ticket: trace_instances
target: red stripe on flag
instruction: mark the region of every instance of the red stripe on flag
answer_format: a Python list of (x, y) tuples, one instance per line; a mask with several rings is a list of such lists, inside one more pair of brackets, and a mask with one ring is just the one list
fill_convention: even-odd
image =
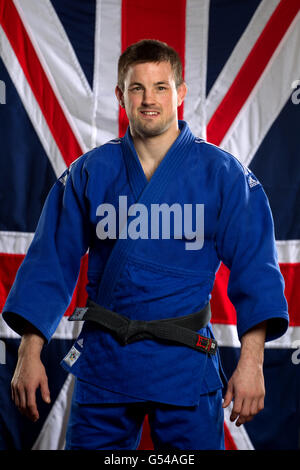
[(232, 436), (230, 432), (228, 427), (224, 421), (224, 431), (225, 445), (225, 449), (228, 450), (238, 450), (237, 445), (236, 445)]
[(216, 275), (214, 286), (212, 292), (211, 304), (212, 316), (212, 323), (231, 324), (236, 325), (236, 312), (234, 307), (227, 295), (227, 289), (230, 272), (226, 266), (222, 263)]
[(153, 450), (154, 448), (153, 441), (152, 443), (151, 432), (148, 417), (148, 415), (146, 415), (143, 425), (143, 426), (142, 434), (138, 450)]
[(285, 295), (288, 303), (290, 320), (289, 325), (292, 326), (300, 326), (300, 317), (299, 313), (300, 297), (299, 281), (300, 277), (300, 263), (280, 263), (280, 269), (285, 281)]
[(0, 22), (15, 53), (35, 97), (45, 118), (51, 132), (67, 166), (71, 164), (73, 160), (83, 153), (81, 148), (70, 126), (49, 82), (20, 17), (12, 1), (0, 0)]
[(219, 146), (225, 135), (245, 103), (279, 44), (299, 10), (299, 0), (282, 0), (273, 13), (233, 82), (208, 124), (207, 129), (207, 140)]
[(2, 311), (7, 297), (10, 290), (14, 281), (17, 271), (24, 258), (24, 255), (18, 254), (5, 254), (1, 253), (0, 256), (0, 311)]
[[(2, 312), (6, 299), (12, 286), (19, 268), (24, 259), (25, 255), (21, 254), (14, 254), (0, 253), (0, 312)], [(82, 257), (79, 277), (77, 282), (71, 302), (65, 313), (67, 316), (71, 315), (76, 306), (83, 307), (86, 305), (87, 295), (86, 288), (87, 280), (88, 255)]]
[[(212, 316), (212, 322), (215, 323), (236, 325), (236, 312), (234, 307), (227, 295), (227, 290), (230, 272), (226, 266), (222, 263), (218, 272), (217, 273), (212, 294), (211, 302)], [(300, 296), (299, 286), (300, 272), (300, 263), (280, 263), (280, 269), (285, 281), (285, 295), (288, 305), (290, 321), (289, 326), (300, 326), (300, 318), (299, 314)]]
[[(183, 72), (184, 74), (185, 52), (185, 33), (186, 11), (186, 0), (166, 0), (163, 2), (160, 0), (153, 0), (150, 2), (147, 0), (123, 0), (122, 5), (122, 20), (121, 47), (123, 52), (130, 44), (143, 39), (156, 39), (165, 42), (177, 51), (183, 63)], [(119, 121), (119, 135), (123, 136), (126, 131), (128, 124), (127, 117), (124, 110), (120, 108)], [(181, 105), (178, 111), (179, 120), (183, 118), (183, 105)]]

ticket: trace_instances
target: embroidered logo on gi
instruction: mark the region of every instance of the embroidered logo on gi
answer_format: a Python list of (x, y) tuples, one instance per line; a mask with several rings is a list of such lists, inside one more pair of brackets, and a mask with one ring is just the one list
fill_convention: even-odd
[(80, 356), (81, 354), (81, 352), (79, 351), (73, 346), (67, 355), (63, 360), (64, 360), (71, 368)]
[(244, 171), (245, 176), (246, 176), (249, 188), (251, 189), (259, 185), (260, 185), (260, 183), (253, 173), (252, 174), (251, 170), (243, 165)]
[(249, 173), (247, 180), (248, 178), (248, 184), (250, 188), (250, 189), (259, 184), (260, 184), (257, 179), (256, 179), (250, 174)]
[(69, 173), (69, 169), (67, 169), (61, 176), (59, 179), (59, 180), (65, 187), (66, 183)]

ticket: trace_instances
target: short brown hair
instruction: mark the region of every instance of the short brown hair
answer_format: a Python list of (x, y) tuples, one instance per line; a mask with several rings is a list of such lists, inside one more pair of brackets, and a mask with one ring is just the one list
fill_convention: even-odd
[(121, 55), (118, 62), (118, 86), (123, 92), (124, 88), (124, 83), (127, 72), (130, 66), (137, 63), (156, 62), (156, 63), (166, 61), (170, 63), (173, 70), (176, 87), (177, 87), (183, 83), (182, 70), (182, 65), (181, 60), (177, 52), (167, 44), (158, 40), (150, 39), (144, 39), (129, 46)]

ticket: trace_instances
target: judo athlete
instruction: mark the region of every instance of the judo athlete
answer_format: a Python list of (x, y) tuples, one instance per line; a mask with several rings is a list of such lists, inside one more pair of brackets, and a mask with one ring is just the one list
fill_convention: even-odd
[[(288, 327), (287, 304), (284, 295), (284, 284), (277, 261), (271, 212), (265, 193), (257, 178), (234, 157), (223, 150), (193, 135), (186, 122), (178, 121), (177, 110), (185, 98), (187, 87), (182, 78), (180, 58), (173, 49), (159, 41), (145, 40), (130, 46), (119, 58), (116, 97), (128, 116), (129, 126), (125, 136), (110, 141), (78, 158), (55, 183), (46, 200), (32, 243), (16, 277), (3, 311), (4, 320), (22, 336), (15, 373), (11, 384), (13, 400), (20, 411), (34, 421), (39, 417), (35, 396), (38, 386), (45, 402), (50, 400), (46, 374), (39, 356), (43, 345), (49, 342), (70, 302), (78, 276), (81, 258), (88, 251), (88, 302), (86, 307), (76, 309), (70, 321), (83, 320), (82, 330), (70, 351), (62, 360), (62, 366), (76, 377), (76, 382), (66, 440), (66, 449), (138, 449), (144, 416), (148, 415), (154, 449), (224, 449), (223, 409), (233, 401), (231, 418), (238, 426), (252, 419), (264, 406), (263, 350), (265, 342), (281, 336)], [(222, 373), (218, 348), (211, 328), (209, 304), (215, 276), (221, 261), (230, 269), (228, 293), (237, 313), (237, 330), (241, 343), (240, 361), (228, 383)]]

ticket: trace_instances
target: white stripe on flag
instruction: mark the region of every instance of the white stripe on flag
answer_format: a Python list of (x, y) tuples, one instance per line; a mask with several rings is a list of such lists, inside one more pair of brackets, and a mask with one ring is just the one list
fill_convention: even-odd
[[(212, 327), (214, 335), (220, 347), (233, 347), (240, 348), (240, 342), (238, 337), (236, 325), (229, 324), (213, 323)], [(265, 349), (292, 349), (298, 346), (294, 346), (300, 339), (300, 327), (296, 326), (290, 326), (285, 334), (276, 340), (265, 342)]]
[(33, 239), (34, 233), (23, 232), (0, 231), (0, 253), (11, 254), (26, 254), (28, 250), (29, 246)]
[(184, 102), (184, 119), (188, 122), (191, 129), (195, 135), (205, 139), (206, 137), (206, 87), (207, 65), (208, 34), (209, 16), (209, 9), (210, 1), (206, 0), (201, 2), (197, 0), (187, 0), (186, 7), (186, 33), (185, 56), (185, 81), (188, 87), (188, 92)]
[[(69, 340), (75, 340), (79, 336), (83, 323), (82, 321), (68, 321), (68, 316), (63, 316), (59, 323), (59, 324), (52, 338), (52, 339)], [(0, 327), (1, 337), (5, 339), (18, 339), (21, 337), (15, 331), (11, 329), (3, 319), (0, 314)]]
[(251, 19), (247, 27), (237, 43), (234, 49), (223, 68), (210, 91), (207, 98), (207, 123), (208, 123), (229, 89), (239, 71), (269, 19), (281, 0), (262, 0)]
[(278, 259), (279, 263), (300, 263), (300, 240), (278, 240), (280, 241), (276, 241), (276, 246), (278, 255)]
[[(26, 254), (35, 233), (25, 232), (0, 231), (0, 253), (19, 254)], [(278, 259), (279, 263), (300, 263), (300, 240), (286, 240), (282, 241), (276, 241), (276, 246), (278, 255)]]
[(299, 52), (300, 36), (300, 13), (298, 13), (277, 48), (264, 71), (247, 100), (220, 144), (220, 146), (237, 157), (245, 166), (248, 166), (270, 128), (289, 98), (292, 92), (291, 84), (299, 76), (300, 70), (300, 56)]
[(119, 56), (121, 52), (121, 0), (97, 0), (96, 9), (95, 53), (93, 86), (94, 90), (94, 98), (92, 122), (92, 147), (98, 146), (118, 136), (119, 132), (119, 105), (114, 92), (117, 81), (117, 64)]
[(54, 171), (58, 178), (66, 168), (66, 164), (56, 143), (41, 110), (31, 89), (16, 56), (6, 35), (2, 27), (0, 25), (0, 33), (1, 57), (22, 102), (27, 113), (51, 163)]

